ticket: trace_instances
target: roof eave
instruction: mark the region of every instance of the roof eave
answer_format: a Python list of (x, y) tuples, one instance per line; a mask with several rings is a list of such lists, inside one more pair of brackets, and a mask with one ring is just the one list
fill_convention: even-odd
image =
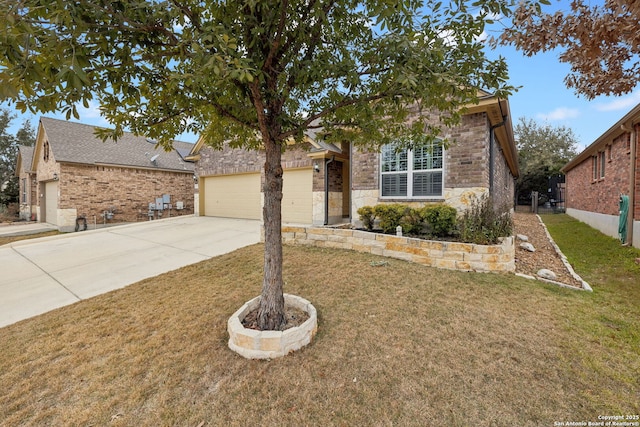
[(629, 132), (623, 127), (631, 127), (635, 124), (640, 122), (640, 104), (639, 104), (617, 122), (573, 159), (561, 168), (561, 172), (566, 173), (593, 155), (593, 153), (598, 151), (601, 146), (606, 144), (625, 132)]

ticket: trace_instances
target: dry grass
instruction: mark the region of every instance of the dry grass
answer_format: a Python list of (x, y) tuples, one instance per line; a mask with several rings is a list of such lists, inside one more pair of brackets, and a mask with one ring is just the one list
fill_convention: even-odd
[[(0, 418), (2, 425), (217, 426), (269, 425), (289, 426), (424, 425), (459, 426), (552, 426), (554, 421), (597, 420), (598, 414), (637, 414), (640, 385), (611, 374), (601, 386), (602, 376), (574, 369), (584, 360), (573, 343), (591, 339), (588, 331), (566, 327), (576, 309), (588, 316), (592, 297), (586, 293), (556, 288), (508, 275), (462, 273), (432, 269), (396, 260), (375, 267), (378, 257), (344, 251), (285, 247), (285, 291), (310, 299), (319, 311), (319, 331), (311, 345), (280, 360), (248, 361), (227, 349), (226, 320), (241, 304), (259, 293), (263, 245), (256, 245), (0, 329)], [(628, 363), (612, 349), (590, 345), (588, 351), (599, 351), (614, 364)], [(637, 352), (625, 351), (624, 357), (639, 359)]]
[(18, 241), (37, 238), (51, 236), (61, 234), (59, 231), (48, 231), (39, 233), (22, 235), (10, 236), (0, 236), (0, 246)]

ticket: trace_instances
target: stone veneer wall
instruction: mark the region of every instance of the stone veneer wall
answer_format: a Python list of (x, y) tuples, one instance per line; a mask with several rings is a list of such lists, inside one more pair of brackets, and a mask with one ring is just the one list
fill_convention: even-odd
[(515, 246), (513, 237), (504, 238), (502, 243), (498, 245), (478, 245), (454, 242), (434, 241), (380, 234), (357, 230), (334, 228), (283, 226), (282, 232), (283, 243), (323, 247), (340, 248), (400, 259), (425, 265), (440, 268), (463, 271), (490, 272), (515, 272)]

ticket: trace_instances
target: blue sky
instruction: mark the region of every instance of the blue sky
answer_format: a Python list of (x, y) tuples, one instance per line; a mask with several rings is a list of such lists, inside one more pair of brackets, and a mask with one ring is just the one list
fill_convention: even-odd
[[(532, 119), (541, 124), (548, 124), (554, 126), (565, 126), (572, 129), (578, 141), (580, 151), (600, 136), (636, 105), (640, 104), (640, 85), (632, 93), (622, 96), (599, 97), (590, 101), (565, 87), (563, 79), (569, 71), (569, 66), (558, 61), (558, 52), (541, 53), (531, 57), (526, 57), (511, 47), (500, 47), (497, 51), (491, 52), (490, 57), (500, 54), (506, 58), (509, 68), (510, 84), (521, 88), (509, 98), (513, 125), (516, 125), (521, 117)], [(98, 105), (93, 103), (89, 109), (79, 108), (80, 122), (93, 125), (109, 127), (109, 125), (99, 114)], [(18, 129), (23, 119), (30, 119), (33, 125), (37, 125), (39, 115), (26, 114), (17, 118), (12, 124), (12, 132)], [(553, 3), (552, 8), (568, 9), (569, 1), (564, 0)], [(198, 136), (186, 134), (175, 139), (194, 143)], [(63, 114), (47, 114), (47, 116), (64, 119)], [(600, 1), (593, 0), (592, 4)]]

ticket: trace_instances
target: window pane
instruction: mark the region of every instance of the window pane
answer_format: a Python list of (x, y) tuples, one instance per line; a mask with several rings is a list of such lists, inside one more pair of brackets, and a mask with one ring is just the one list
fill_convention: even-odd
[(432, 197), (437, 196), (442, 196), (442, 171), (438, 172), (429, 172), (413, 173), (413, 197), (426, 196)]
[(442, 169), (443, 149), (442, 144), (437, 141), (433, 145), (416, 148), (414, 152), (413, 170), (423, 170)]
[(389, 145), (382, 148), (382, 172), (392, 172), (407, 171), (408, 165), (407, 154), (406, 150), (396, 153), (395, 148)]
[(407, 197), (407, 174), (405, 173), (403, 174), (386, 174), (382, 175), (382, 197)]

